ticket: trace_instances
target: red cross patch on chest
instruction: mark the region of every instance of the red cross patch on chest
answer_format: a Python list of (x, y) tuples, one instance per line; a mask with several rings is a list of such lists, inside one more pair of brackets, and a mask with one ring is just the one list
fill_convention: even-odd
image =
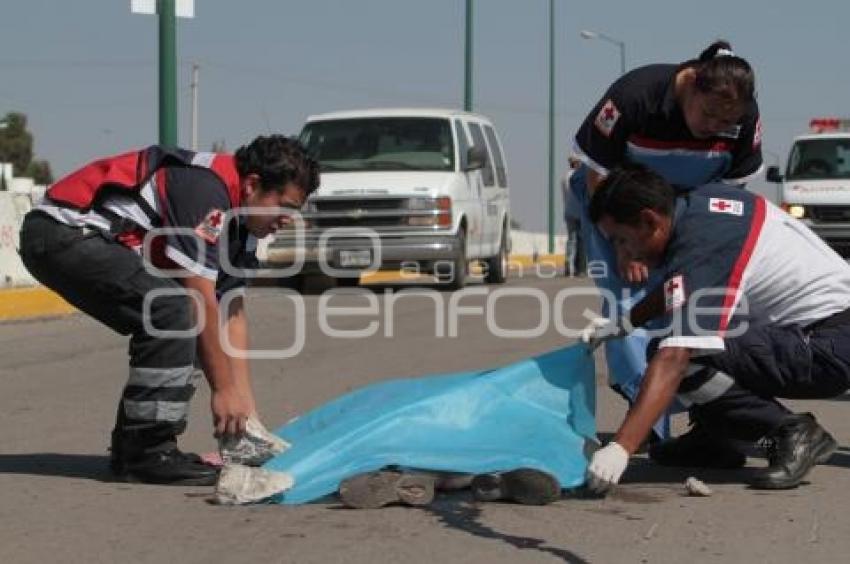
[(664, 283), (665, 310), (668, 312), (680, 307), (686, 302), (686, 298), (684, 284), (684, 280), (682, 275), (678, 275), (671, 278)]
[(709, 205), (709, 211), (717, 213), (725, 213), (738, 216), (742, 216), (744, 207), (742, 201), (736, 200), (716, 198), (710, 198)]
[(595, 126), (604, 136), (609, 137), (621, 114), (612, 100), (608, 99), (602, 107), (595, 120)]
[(195, 228), (195, 232), (203, 239), (209, 243), (217, 243), (223, 228), (224, 218), (224, 211), (217, 209), (213, 209), (208, 213), (200, 224)]

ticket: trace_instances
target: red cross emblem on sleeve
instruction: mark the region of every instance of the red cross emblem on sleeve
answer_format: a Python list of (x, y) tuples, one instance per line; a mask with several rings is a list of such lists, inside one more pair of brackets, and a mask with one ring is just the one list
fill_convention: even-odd
[(665, 310), (668, 312), (680, 307), (686, 302), (683, 275), (677, 275), (667, 280), (664, 284)]
[(216, 228), (220, 226), (222, 219), (222, 212), (219, 210), (214, 210), (209, 216), (208, 220), (211, 227)]
[(739, 216), (743, 216), (743, 202), (738, 200), (715, 198), (710, 198), (709, 205), (709, 211), (717, 213), (724, 213)]
[(221, 210), (213, 209), (205, 216), (203, 220), (195, 229), (198, 236), (209, 243), (216, 244), (221, 234), (224, 214)]
[(596, 127), (604, 136), (609, 137), (620, 116), (620, 112), (612, 100), (608, 99), (602, 107), (597, 115), (594, 123)]

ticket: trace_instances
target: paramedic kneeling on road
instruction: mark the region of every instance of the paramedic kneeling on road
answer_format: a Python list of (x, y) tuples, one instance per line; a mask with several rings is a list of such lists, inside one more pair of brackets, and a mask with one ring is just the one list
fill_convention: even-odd
[[(232, 155), (193, 152), (156, 146), (93, 162), (50, 186), (44, 201), (25, 217), (21, 234), (21, 256), (33, 276), (84, 312), (123, 335), (131, 335), (129, 380), (123, 391), (111, 444), (111, 468), (120, 476), (143, 482), (177, 484), (214, 484), (217, 470), (203, 464), (197, 455), (184, 454), (176, 447), (176, 437), (186, 429), (197, 346), (201, 366), (211, 388), (211, 407), (216, 434), (222, 440), (241, 435), (256, 410), (246, 360), (229, 356), (223, 349), (218, 323), (235, 349), (247, 349), (247, 327), (242, 296), (234, 298), (220, 318), (218, 301), (224, 292), (240, 289), (246, 283), (223, 265), (226, 258), (235, 269), (253, 267), (257, 238), (266, 236), (287, 220), (288, 210), (297, 210), (318, 184), (318, 168), (296, 141), (279, 135), (258, 138)], [(148, 328), (191, 335), (194, 319), (206, 319), (197, 337), (167, 336)], [(156, 267), (169, 270), (164, 274), (150, 272), (142, 255), (144, 250)], [(229, 211), (251, 207), (251, 214), (227, 220)], [(154, 228), (179, 228), (154, 237)], [(183, 287), (201, 298), (188, 299)]]
[[(645, 282), (652, 286), (658, 283), (658, 272), (650, 272), (639, 262), (616, 264), (613, 250), (589, 218), (588, 211), (590, 199), (596, 187), (612, 168), (625, 162), (636, 162), (646, 165), (684, 192), (715, 181), (741, 186), (757, 175), (762, 166), (760, 117), (756, 99), (754, 71), (746, 60), (734, 54), (729, 43), (716, 40), (696, 58), (679, 64), (655, 64), (634, 69), (617, 80), (597, 103), (576, 134), (574, 150), (584, 163), (570, 178), (571, 188), (580, 202), (582, 241), (586, 246), (588, 273), (599, 288), (613, 293), (617, 301), (603, 300), (603, 307), (616, 307), (618, 316), (642, 298)], [(605, 351), (611, 381), (621, 393), (634, 401), (646, 363), (647, 337), (643, 331), (637, 331), (627, 338), (608, 343)], [(655, 428), (659, 436), (667, 436), (666, 424), (658, 424)]]
[(657, 317), (666, 320), (664, 334), (648, 352), (651, 358), (637, 400), (611, 442), (593, 455), (588, 471), (589, 487), (600, 492), (617, 483), (629, 459), (650, 431), (651, 425), (676, 397), (689, 407), (695, 426), (689, 433), (651, 448), (650, 455), (657, 463), (682, 466), (717, 465), (728, 467), (743, 466), (745, 458), (732, 444), (766, 439), (769, 465), (753, 478), (755, 488), (780, 489), (796, 487), (815, 464), (826, 462), (838, 444), (809, 414), (794, 414), (774, 398), (830, 398), (845, 392), (850, 384), (850, 266), (809, 229), (758, 195), (721, 185), (707, 185), (678, 199), (666, 180), (641, 165), (627, 165), (613, 171), (598, 188), (589, 207), (592, 219), (613, 244), (619, 260), (638, 260), (665, 270), (663, 282), (629, 312), (629, 320), (599, 328), (588, 340), (595, 342)]

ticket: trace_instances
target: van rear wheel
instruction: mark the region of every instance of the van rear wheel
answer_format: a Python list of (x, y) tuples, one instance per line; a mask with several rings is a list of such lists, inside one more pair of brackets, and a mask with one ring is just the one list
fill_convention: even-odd
[(485, 281), (490, 284), (500, 284), (505, 283), (507, 277), (509, 265), (508, 264), (507, 237), (507, 231), (503, 229), (499, 250), (496, 255), (487, 259), (487, 271)]

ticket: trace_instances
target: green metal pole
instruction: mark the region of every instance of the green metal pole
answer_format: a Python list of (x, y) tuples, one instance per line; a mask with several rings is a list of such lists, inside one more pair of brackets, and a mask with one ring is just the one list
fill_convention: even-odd
[(549, 113), (548, 136), (549, 157), (548, 168), (548, 253), (553, 255), (555, 248), (555, 203), (554, 199), (555, 189), (555, 171), (554, 162), (555, 158), (554, 135), (555, 118), (554, 113), (554, 70), (555, 66), (554, 61), (555, 56), (554, 41), (554, 0), (549, 0)]
[(175, 0), (158, 0), (159, 34), (159, 144), (169, 146), (174, 146), (178, 145), (177, 120), (177, 89), (176, 56), (176, 27)]
[(472, 111), (473, 106), (472, 97), (473, 80), (472, 71), (473, 43), (473, 0), (466, 0), (465, 43), (464, 87), (464, 111)]

